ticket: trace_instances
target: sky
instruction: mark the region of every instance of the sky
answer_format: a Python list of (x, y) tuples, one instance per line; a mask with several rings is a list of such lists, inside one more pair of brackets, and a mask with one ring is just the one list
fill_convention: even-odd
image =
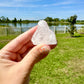
[(62, 19), (66, 19), (70, 17), (71, 16), (76, 14), (78, 17), (77, 19), (80, 20), (84, 20), (84, 0), (0, 0), (0, 17), (2, 16), (9, 17), (9, 19), (13, 19), (15, 17), (18, 19), (22, 18), (21, 19), (37, 20), (43, 19), (47, 17), (58, 18)]

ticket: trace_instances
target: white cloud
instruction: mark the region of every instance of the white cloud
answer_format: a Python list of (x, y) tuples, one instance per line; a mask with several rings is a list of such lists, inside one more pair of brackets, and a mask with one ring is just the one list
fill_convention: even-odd
[[(3, 2), (0, 2), (0, 7), (43, 7), (56, 6), (62, 6), (60, 5), (65, 6), (71, 4), (77, 4), (78, 2), (73, 1), (75, 0), (71, 1), (73, 0), (69, 0), (62, 2), (50, 4), (42, 4), (44, 5), (39, 4), (39, 5), (32, 3), (31, 4), (29, 3), (28, 2), (38, 2), (43, 0), (11, 0), (11, 2), (8, 1), (10, 0), (7, 0)], [(22, 2), (27, 2), (26, 4)]]
[(15, 2), (36, 2), (41, 1), (43, 0), (12, 0)]
[(74, 1), (64, 1), (66, 2), (62, 2), (50, 4), (45, 4), (42, 6), (46, 7), (51, 6), (56, 6), (65, 5), (74, 4)]
[(12, 2), (8, 3), (0, 3), (0, 7), (38, 7), (39, 5), (28, 4), (24, 5), (26, 4), (17, 3), (13, 3)]
[(69, 1), (67, 2), (63, 2), (52, 4), (54, 6), (65, 5), (71, 4), (74, 3)]
[[(40, 5), (36, 5), (31, 3), (31, 4), (27, 2), (38, 2), (42, 0), (10, 0), (12, 1), (7, 0), (5, 1), (1, 1), (0, 3), (0, 7), (38, 7)], [(23, 2), (24, 2), (24, 3), (23, 4)], [(25, 3), (26, 2), (28, 3)]]

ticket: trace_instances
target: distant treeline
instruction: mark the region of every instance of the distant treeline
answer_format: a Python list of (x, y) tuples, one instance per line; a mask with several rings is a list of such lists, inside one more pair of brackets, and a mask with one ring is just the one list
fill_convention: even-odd
[(32, 22), (30, 23), (38, 22), (38, 20), (25, 20), (19, 19), (19, 20), (16, 18), (15, 18), (12, 20), (11, 20), (7, 17), (1, 16), (0, 18), (0, 22), (3, 23), (27, 23)]
[[(69, 18), (65, 19), (55, 18), (50, 17), (46, 17), (45, 20), (48, 22), (66, 22), (67, 23)], [(78, 20), (75, 22), (84, 22), (84, 20)], [(77, 16), (77, 15), (76, 14), (76, 16)]]
[[(19, 20), (16, 18), (15, 18), (12, 20), (11, 20), (7, 17), (1, 16), (0, 18), (0, 22), (5, 23), (10, 23), (10, 22), (14, 23), (18, 22), (16, 23), (30, 23), (31, 22), (32, 23), (40, 21), (38, 20), (25, 20), (19, 19)], [(55, 18), (49, 17), (47, 17), (43, 20), (45, 20), (49, 23), (50, 23), (54, 24), (55, 22), (58, 23), (68, 23), (68, 18), (66, 19)], [(75, 22), (80, 23), (84, 23), (84, 20), (78, 20)]]

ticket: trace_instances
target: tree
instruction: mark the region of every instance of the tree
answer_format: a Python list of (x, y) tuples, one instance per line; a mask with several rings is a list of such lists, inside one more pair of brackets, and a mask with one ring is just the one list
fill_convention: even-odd
[(54, 21), (57, 22), (59, 21), (59, 18), (54, 18)]
[(6, 21), (6, 22), (10, 22), (9, 18), (7, 16)]
[(53, 21), (52, 17), (47, 17), (44, 19), (48, 22), (52, 22)]
[(59, 21), (64, 22), (65, 22), (65, 19), (62, 19)]
[(5, 22), (6, 20), (7, 19), (3, 16), (0, 17), (0, 18), (2, 22)]
[(22, 19), (20, 19), (20, 22), (22, 22)]
[(2, 22), (1, 18), (0, 17), (0, 22)]
[(19, 23), (23, 22), (22, 21), (22, 19), (18, 20)]
[(75, 16), (70, 16), (72, 17), (68, 18), (68, 22), (70, 23), (70, 27), (69, 32), (72, 38), (74, 35), (75, 30), (76, 32), (76, 27), (73, 25), (75, 24), (77, 19), (77, 15), (73, 15)]
[(74, 25), (76, 23), (77, 15), (73, 15), (75, 16), (71, 16), (68, 20), (68, 22), (72, 25)]
[(11, 22), (17, 22), (17, 19), (15, 17), (14, 20)]

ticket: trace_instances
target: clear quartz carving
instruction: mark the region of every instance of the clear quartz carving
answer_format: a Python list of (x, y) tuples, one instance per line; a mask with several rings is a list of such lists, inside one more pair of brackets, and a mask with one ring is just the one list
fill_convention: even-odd
[(57, 44), (55, 33), (49, 29), (49, 27), (46, 21), (42, 20), (41, 19), (38, 23), (38, 27), (31, 40), (32, 41), (34, 45), (43, 44), (52, 45)]

